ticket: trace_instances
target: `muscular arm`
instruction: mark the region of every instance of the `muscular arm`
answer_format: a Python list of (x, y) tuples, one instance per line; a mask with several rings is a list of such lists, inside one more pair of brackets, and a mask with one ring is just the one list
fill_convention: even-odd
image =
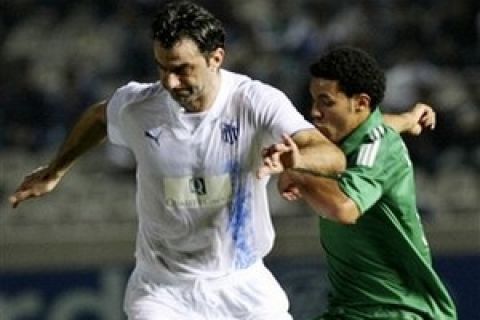
[(322, 134), (316, 129), (311, 129), (298, 132), (292, 136), (292, 140), (296, 145), (300, 153), (300, 157), (296, 159), (296, 157), (292, 152), (291, 156), (294, 160), (290, 166), (302, 170), (310, 170), (328, 176), (334, 176), (339, 173), (344, 171), (346, 166), (346, 160), (342, 151)]
[(263, 164), (257, 171), (257, 177), (261, 178), (268, 175), (278, 174), (287, 169), (294, 168), (299, 171), (311, 171), (328, 176), (335, 176), (339, 173), (344, 171), (346, 164), (345, 156), (339, 148), (331, 142), (316, 129), (310, 129), (297, 132), (291, 137), (287, 135), (283, 136), (283, 143), (274, 144), (263, 150), (262, 154), (263, 160)]
[[(284, 135), (284, 143), (272, 146), (275, 150), (264, 157), (264, 168), (268, 168), (270, 173), (281, 173), (278, 182), (279, 193), (287, 200), (295, 200), (301, 197), (320, 215), (338, 222), (348, 224), (355, 223), (360, 214), (354, 202), (343, 193), (338, 184), (337, 179), (339, 172), (344, 172), (346, 164), (345, 157), (341, 150), (327, 140), (320, 133), (319, 143), (320, 147), (315, 144), (311, 145), (306, 143), (309, 132), (304, 132), (299, 136), (295, 135), (291, 137)], [(280, 158), (288, 154), (288, 162)], [(316, 151), (322, 152), (324, 158), (320, 158)], [(321, 166), (314, 166), (319, 162)], [(298, 143), (304, 144), (302, 148)], [(290, 159), (294, 165), (289, 164)]]
[(72, 165), (76, 159), (95, 146), (101, 143), (105, 138), (107, 134), (106, 127), (106, 101), (102, 101), (91, 106), (86, 110), (74, 126), (56, 155), (48, 165), (38, 168), (25, 177), (23, 181), (9, 200), (13, 207), (17, 207), (19, 203), (30, 198), (41, 196), (53, 190)]

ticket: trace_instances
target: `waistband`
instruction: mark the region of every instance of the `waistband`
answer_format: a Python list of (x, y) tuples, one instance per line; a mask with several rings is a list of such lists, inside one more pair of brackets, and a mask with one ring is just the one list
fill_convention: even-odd
[(162, 270), (156, 270), (145, 263), (138, 262), (135, 267), (134, 272), (147, 275), (149, 280), (159, 284), (181, 286), (186, 286), (198, 284), (200, 282), (207, 282), (211, 286), (220, 287), (228, 284), (232, 284), (238, 281), (245, 281), (246, 278), (257, 277), (266, 272), (269, 272), (261, 259), (244, 269), (232, 269), (224, 272), (220, 272), (217, 274), (204, 274), (200, 273), (194, 274), (180, 273), (176, 274), (166, 269)]

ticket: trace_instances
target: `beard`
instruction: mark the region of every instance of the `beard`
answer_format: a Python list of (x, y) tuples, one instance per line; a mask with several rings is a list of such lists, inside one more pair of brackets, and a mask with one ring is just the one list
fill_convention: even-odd
[(173, 99), (188, 110), (190, 110), (193, 102), (196, 98), (197, 96), (194, 91), (193, 89), (178, 89), (176, 90), (172, 90), (170, 93)]

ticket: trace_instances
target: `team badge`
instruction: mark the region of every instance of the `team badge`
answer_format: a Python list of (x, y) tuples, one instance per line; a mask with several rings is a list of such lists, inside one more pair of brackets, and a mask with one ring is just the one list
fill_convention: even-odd
[(231, 145), (232, 145), (238, 141), (239, 131), (239, 129), (237, 125), (232, 123), (228, 123), (222, 122), (224, 123), (221, 123), (222, 140), (227, 143)]

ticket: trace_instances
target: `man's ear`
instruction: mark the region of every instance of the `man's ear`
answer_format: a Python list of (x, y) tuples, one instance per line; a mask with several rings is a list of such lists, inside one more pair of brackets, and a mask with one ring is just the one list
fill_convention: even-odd
[(371, 99), (369, 95), (362, 93), (356, 96), (357, 103), (355, 104), (356, 108), (355, 111), (360, 112), (366, 111), (370, 111), (371, 107), (370, 105)]
[(208, 58), (209, 66), (217, 70), (221, 67), (222, 63), (223, 63), (224, 57), (225, 52), (223, 48), (218, 48), (211, 52)]

